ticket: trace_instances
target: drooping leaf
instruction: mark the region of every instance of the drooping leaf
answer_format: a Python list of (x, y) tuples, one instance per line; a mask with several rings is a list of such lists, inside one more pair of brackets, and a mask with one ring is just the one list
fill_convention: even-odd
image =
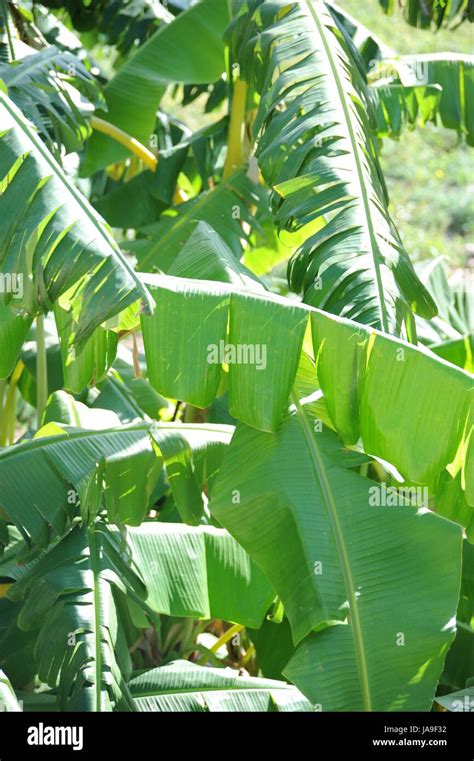
[[(437, 357), (427, 350), (350, 321), (266, 292), (253, 293), (228, 284), (148, 274), (145, 278), (157, 303), (154, 316), (141, 318), (150, 383), (163, 395), (175, 394), (181, 399), (200, 407), (207, 407), (216, 395), (219, 386), (222, 361), (228, 364), (230, 413), (236, 418), (261, 430), (276, 431), (286, 409), (298, 366), (309, 314), (319, 382), (331, 423), (346, 445), (355, 445), (361, 437), (366, 452), (393, 464), (407, 481), (428, 486), (432, 496), (439, 479), (449, 465), (454, 464), (452, 475), (459, 471), (468, 454), (458, 449), (468, 441), (472, 423), (468, 415), (472, 406), (473, 380), (471, 375)], [(472, 473), (465, 469), (465, 487), (468, 494), (472, 488)], [(229, 357), (224, 351), (227, 345), (234, 347)], [(402, 430), (410, 430), (410, 436), (400, 436)], [(190, 334), (189, 325), (196, 326)]]
[(106, 711), (118, 704), (129, 704), (125, 680), (131, 669), (131, 662), (114, 599), (114, 590), (131, 595), (136, 601), (145, 595), (144, 587), (137, 576), (129, 567), (116, 536), (100, 523), (90, 527), (74, 528), (57, 544), (52, 546), (31, 571), (14, 584), (9, 593), (11, 598), (24, 602), (18, 618), (19, 628), (38, 632), (35, 648), (35, 657), (39, 678), (51, 687), (57, 688), (58, 709)]
[(132, 556), (148, 590), (147, 604), (154, 611), (172, 616), (182, 616), (209, 619), (217, 618), (258, 628), (261, 624), (274, 595), (269, 581), (243, 549), (226, 531), (209, 526), (192, 527), (181, 524), (150, 522), (127, 531), (127, 541)]
[(61, 349), (61, 354), (63, 366), (64, 388), (75, 393), (81, 392), (85, 386), (96, 386), (105, 376), (107, 371), (112, 364), (116, 356), (118, 341), (118, 333), (98, 326), (87, 340), (82, 349), (72, 361), (68, 355), (68, 350), (71, 340), (70, 334), (72, 326), (68, 313), (57, 304), (54, 311)]
[(21, 350), (23, 344), (32, 322), (32, 318), (26, 315), (16, 314), (0, 300), (0, 378), (4, 379), (10, 375), (14, 368)]
[(237, 671), (230, 669), (202, 668), (187, 661), (175, 661), (161, 668), (153, 669), (133, 678), (129, 683), (129, 688), (137, 710), (149, 712), (184, 711), (200, 712), (247, 711), (308, 711), (312, 709), (311, 705), (297, 689), (287, 683), (260, 678), (240, 676)]
[(84, 141), (91, 134), (87, 117), (102, 100), (98, 83), (77, 57), (68, 51), (61, 51), (52, 46), (9, 64), (0, 63), (0, 78), (5, 83), (10, 97), (18, 107), (36, 126), (42, 138), (50, 148), (54, 149), (59, 139), (59, 146), (64, 145), (67, 152), (80, 150)]
[[(184, 517), (196, 522), (203, 509), (200, 478), (212, 476), (212, 470), (205, 470), (207, 465), (216, 462), (211, 456), (207, 457), (207, 449), (213, 452), (213, 443), (219, 449), (230, 437), (232, 428), (228, 426), (184, 426), (178, 423), (156, 425), (145, 423), (104, 430), (83, 430), (51, 423), (39, 431), (36, 438), (0, 451), (0, 503), (12, 522), (27, 533), (37, 545), (48, 545), (51, 530), (60, 537), (73, 519), (80, 513), (84, 521), (90, 521), (103, 504), (107, 509), (109, 520), (122, 524), (139, 525), (144, 518), (162, 461), (169, 462), (170, 483)], [(193, 446), (198, 450), (196, 464), (191, 454)], [(28, 480), (24, 478), (25, 467), (29, 474)]]
[(22, 279), (23, 293), (15, 306), (30, 317), (48, 310), (61, 298), (63, 307), (69, 311), (70, 339), (81, 346), (98, 325), (141, 297), (150, 309), (150, 298), (101, 219), (76, 188), (42, 143), (32, 126), (7, 96), (0, 90), (0, 265), (2, 272), (13, 273)]
[(423, 85), (436, 85), (441, 87), (441, 93), (438, 111), (440, 120), (443, 126), (457, 131), (465, 136), (468, 145), (474, 146), (474, 56), (451, 53), (433, 53), (423, 55), (403, 56), (393, 64), (404, 86)]
[(422, 126), (428, 122), (435, 122), (442, 91), (440, 85), (416, 86), (405, 86), (397, 84), (370, 87), (368, 91), (375, 116), (375, 130), (379, 136), (384, 137), (398, 138), (406, 128), (411, 129), (418, 125)]

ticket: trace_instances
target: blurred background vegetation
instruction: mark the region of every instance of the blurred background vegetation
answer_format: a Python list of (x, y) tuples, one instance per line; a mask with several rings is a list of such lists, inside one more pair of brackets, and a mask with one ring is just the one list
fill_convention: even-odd
[[(452, 267), (474, 266), (474, 151), (464, 144), (459, 145), (456, 135), (451, 131), (428, 125), (406, 133), (398, 140), (387, 139), (382, 143), (381, 160), (391, 200), (391, 210), (405, 245), (414, 260), (445, 254)], [(401, 54), (443, 52), (473, 53), (474, 33), (470, 24), (464, 24), (454, 31), (442, 30), (436, 33), (407, 26), (399, 10), (390, 18), (381, 12), (378, 0), (338, 0), (339, 6), (349, 12), (396, 52)]]

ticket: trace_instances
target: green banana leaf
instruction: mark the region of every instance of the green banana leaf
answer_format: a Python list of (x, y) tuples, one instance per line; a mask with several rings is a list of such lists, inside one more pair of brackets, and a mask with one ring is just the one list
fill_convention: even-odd
[(192, 527), (181, 524), (150, 522), (127, 530), (127, 542), (133, 559), (145, 583), (148, 592), (147, 603), (151, 610), (168, 615), (210, 619), (218, 618), (256, 628), (260, 626), (274, 596), (271, 585), (259, 568), (243, 549), (225, 530), (207, 526)]
[(378, 136), (385, 137), (398, 138), (407, 129), (413, 129), (418, 125), (423, 126), (428, 122), (435, 122), (443, 89), (438, 85), (432, 85), (404, 86), (400, 84), (373, 86), (368, 89), (369, 96), (372, 103), (375, 116), (374, 128)]
[[(74, 518), (80, 516), (88, 523), (105, 504), (109, 520), (120, 524), (139, 525), (144, 517), (163, 462), (167, 468), (167, 475), (183, 520), (198, 523), (203, 513), (202, 486), (205, 477), (211, 483), (223, 448), (231, 438), (232, 426), (226, 426), (140, 423), (109, 430), (83, 430), (49, 423), (31, 440), (0, 451), (0, 502), (11, 521), (30, 536), (34, 543), (44, 547), (50, 542), (50, 532), (60, 537)], [(197, 452), (195, 463), (192, 454), (194, 448)], [(29, 476), (24, 478), (27, 469)]]
[(34, 654), (39, 678), (51, 687), (57, 688), (58, 710), (109, 710), (117, 704), (123, 707), (130, 704), (124, 681), (131, 672), (131, 661), (113, 595), (121, 592), (138, 601), (145, 596), (145, 590), (139, 578), (128, 566), (117, 536), (100, 522), (90, 527), (74, 528), (58, 544), (53, 544), (28, 573), (24, 574), (9, 590), (9, 598), (24, 602), (18, 617), (18, 626), (24, 631), (38, 631)]
[(402, 320), (406, 321), (408, 334), (412, 332), (411, 311), (429, 317), (436, 313), (435, 303), (417, 277), (388, 209), (388, 200), (371, 131), (367, 87), (337, 23), (322, 0), (303, 0), (295, 4), (283, 0), (271, 4), (266, 13), (250, 13), (245, 23), (249, 28), (247, 43), (240, 46), (237, 53), (243, 76), (261, 95), (253, 130), (257, 143), (256, 154), (264, 179), (273, 189), (274, 220), (283, 229), (296, 229), (321, 216), (326, 223), (321, 230), (310, 236), (290, 260), (288, 271), (289, 286), (312, 305), (382, 329), (386, 332), (400, 333)]
[(444, 127), (456, 130), (465, 136), (468, 145), (474, 146), (474, 56), (451, 53), (435, 53), (422, 55), (404, 56), (393, 62), (403, 85), (408, 86), (421, 84), (441, 86), (441, 95), (438, 111), (440, 121)]
[[(13, 273), (22, 278), (23, 294), (13, 300), (16, 309), (31, 317), (48, 310), (60, 299), (69, 313), (70, 339), (79, 349), (100, 323), (112, 317), (139, 298), (143, 299), (146, 308), (152, 308), (149, 296), (99, 216), (79, 192), (40, 140), (34, 128), (6, 95), (0, 91), (0, 233), (0, 267), (3, 272)], [(9, 337), (18, 339), (18, 349), (22, 331), (9, 329)]]
[(59, 138), (59, 147), (63, 144), (67, 152), (80, 150), (85, 139), (89, 136), (91, 131), (87, 117), (103, 100), (97, 81), (76, 56), (70, 52), (58, 50), (54, 45), (37, 52), (32, 49), (32, 54), (12, 63), (0, 63), (0, 78), (6, 86), (10, 97), (18, 107), (36, 126), (42, 138), (54, 153)]
[(143, 271), (152, 271), (161, 270), (168, 273), (180, 253), (184, 244), (190, 237), (197, 223), (204, 222), (216, 231), (231, 250), (236, 260), (241, 259), (245, 237), (242, 222), (252, 228), (255, 224), (251, 206), (262, 207), (266, 198), (265, 193), (240, 170), (210, 190), (204, 191), (198, 196), (165, 211), (159, 221), (140, 229), (141, 238), (127, 244), (126, 248), (136, 256), (139, 269)]
[[(173, 83), (195, 84), (213, 82), (218, 79), (225, 68), (223, 34), (230, 19), (228, 3), (218, 0), (201, 0), (167, 24), (162, 24), (156, 33), (131, 56), (108, 83), (104, 90), (107, 107), (103, 117), (145, 144), (154, 130), (157, 107), (167, 85)], [(104, 135), (95, 133), (89, 142), (85, 161), (82, 171), (84, 175), (89, 175), (104, 167), (125, 157), (127, 152)]]
[(118, 333), (98, 326), (87, 340), (82, 349), (71, 361), (68, 355), (71, 338), (71, 324), (68, 313), (58, 305), (55, 305), (54, 312), (61, 350), (61, 355), (63, 370), (63, 385), (66, 390), (79, 393), (87, 386), (95, 386), (104, 379), (108, 370), (115, 360), (118, 343)]
[(0, 378), (4, 379), (8, 377), (14, 369), (22, 347), (32, 323), (32, 318), (25, 315), (16, 315), (0, 299), (0, 344), (1, 348), (0, 357)]
[[(344, 449), (335, 433), (316, 427), (311, 404), (302, 406), (296, 394), (293, 411), (273, 435), (239, 424), (223, 462), (210, 505), (211, 512), (264, 570), (282, 601), (292, 629), (293, 641), (298, 648), (282, 672), (313, 702), (325, 711), (344, 710), (430, 710), (446, 654), (454, 636), (456, 610), (460, 587), (462, 533), (460, 527), (424, 509), (402, 504), (395, 507), (370, 505), (371, 489), (380, 490), (379, 485), (353, 471), (359, 457)], [(439, 563), (439, 546), (443, 546), (444, 563)]]
[[(158, 275), (143, 275), (157, 304), (154, 315), (141, 317), (150, 384), (167, 397), (172, 394), (199, 407), (207, 407), (216, 396), (222, 376), (221, 364), (227, 361), (224, 349), (227, 345), (235, 347), (233, 361), (228, 362), (229, 410), (236, 419), (261, 430), (276, 431), (286, 409), (298, 367), (309, 315), (319, 383), (324, 396), (330, 420), (346, 445), (354, 445), (361, 439), (366, 452), (393, 464), (404, 478), (416, 484), (426, 484), (432, 493), (446, 468), (452, 465), (451, 476), (455, 476), (465, 460), (472, 421), (469, 416), (472, 406), (473, 384), (472, 376), (437, 357), (422, 347), (417, 347), (359, 324), (266, 292), (253, 293), (228, 284)], [(465, 468), (463, 489), (471, 500), (473, 474)], [(410, 436), (401, 436), (400, 431), (411, 431)], [(190, 334), (189, 325), (197, 326)]]
[(234, 669), (202, 668), (186, 661), (175, 661), (163, 667), (154, 669), (133, 678), (128, 685), (137, 711), (172, 712), (275, 711), (312, 711), (312, 706), (296, 688), (284, 682), (252, 677), (241, 676)]

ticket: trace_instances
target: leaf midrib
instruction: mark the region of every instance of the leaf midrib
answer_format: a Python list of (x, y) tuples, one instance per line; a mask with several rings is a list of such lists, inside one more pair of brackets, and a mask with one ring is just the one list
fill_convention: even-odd
[(94, 687), (95, 691), (96, 707), (96, 711), (102, 711), (101, 699), (102, 695), (102, 678), (101, 674), (102, 670), (101, 637), (100, 606), (99, 577), (100, 571), (97, 554), (97, 547), (94, 527), (90, 527), (88, 531), (89, 536), (90, 556), (90, 561), (94, 584), (93, 590), (94, 606), (94, 635), (95, 657), (95, 683)]
[(331, 70), (338, 95), (340, 104), (344, 114), (348, 135), (352, 148), (352, 154), (355, 162), (359, 187), (364, 209), (366, 222), (371, 244), (371, 250), (377, 287), (381, 322), (384, 332), (388, 333), (388, 322), (379, 264), (376, 258), (376, 254), (379, 250), (371, 217), (369, 199), (365, 187), (363, 172), (360, 161), (358, 144), (354, 134), (350, 114), (346, 102), (344, 89), (322, 25), (314, 8), (312, 0), (303, 0), (316, 27), (323, 44), (326, 56)]
[(363, 636), (354, 582), (345, 540), (342, 528), (338, 517), (337, 508), (329, 480), (326, 473), (324, 464), (310, 426), (296, 393), (292, 392), (292, 398), (309, 452), (315, 475), (323, 496), (337, 548), (347, 597), (350, 609), (351, 621), (359, 678), (363, 706), (365, 711), (372, 711), (372, 703)]
[(158, 425), (153, 422), (148, 423), (132, 424), (120, 428), (116, 427), (105, 429), (82, 429), (79, 431), (65, 431), (64, 433), (50, 436), (46, 436), (23, 443), (18, 443), (11, 447), (5, 447), (3, 453), (0, 448), (0, 465), (7, 459), (55, 444), (62, 442), (78, 440), (84, 438), (91, 438), (115, 434), (119, 435), (128, 433), (143, 432), (147, 432), (151, 435), (154, 429), (159, 431), (176, 430), (176, 432), (190, 431), (207, 431), (211, 433), (219, 432), (232, 434), (226, 430), (222, 429), (221, 425), (217, 424), (202, 425), (198, 430), (194, 424), (178, 423), (175, 426), (170, 424)]
[(288, 685), (265, 687), (257, 686), (253, 687), (248, 685), (243, 687), (237, 686), (220, 686), (173, 689), (152, 692), (146, 691), (138, 693), (131, 692), (132, 697), (135, 699), (147, 698), (152, 697), (159, 698), (163, 696), (175, 695), (179, 696), (186, 695), (198, 695), (205, 692), (229, 692), (238, 694), (244, 691), (269, 693), (280, 690), (293, 692), (298, 689), (292, 685)]

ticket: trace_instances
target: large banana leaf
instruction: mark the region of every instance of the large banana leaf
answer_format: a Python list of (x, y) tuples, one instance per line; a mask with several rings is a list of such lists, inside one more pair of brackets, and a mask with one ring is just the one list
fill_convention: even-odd
[(150, 522), (127, 531), (127, 542), (134, 561), (145, 583), (148, 592), (147, 603), (152, 610), (168, 615), (212, 619), (217, 618), (258, 628), (261, 624), (274, 595), (271, 585), (259, 568), (243, 549), (226, 531), (209, 526), (192, 527), (181, 524)]
[[(253, 293), (230, 284), (147, 274), (145, 278), (156, 301), (155, 315), (141, 318), (150, 383), (164, 396), (173, 394), (186, 401), (201, 407), (209, 405), (215, 397), (221, 380), (221, 361), (227, 361), (225, 356), (213, 356), (222, 344), (249, 349), (228, 362), (229, 410), (235, 418), (262, 430), (275, 432), (286, 409), (298, 366), (309, 314), (319, 382), (333, 426), (347, 445), (355, 445), (361, 437), (366, 452), (392, 463), (407, 480), (434, 489), (445, 468), (453, 462), (452, 477), (459, 471), (467, 455), (459, 447), (467, 443), (472, 424), (468, 417), (473, 395), (473, 377), (427, 351), (353, 322), (266, 292)], [(468, 495), (472, 474), (465, 468), (464, 475)], [(409, 429), (409, 436), (399, 434)]]
[[(107, 106), (105, 118), (145, 144), (154, 130), (157, 108), (166, 86), (171, 83), (183, 83), (192, 84), (213, 82), (219, 78), (225, 67), (222, 36), (229, 21), (229, 4), (220, 0), (201, 0), (168, 24), (163, 24), (157, 32), (131, 56), (107, 85), (104, 90)], [(94, 134), (90, 140), (83, 172), (88, 175), (126, 156), (127, 152), (102, 134)]]
[[(239, 424), (220, 471), (210, 506), (213, 514), (261, 566), (279, 594), (291, 624), (296, 652), (283, 672), (313, 703), (317, 703), (325, 710), (429, 710), (449, 645), (453, 640), (460, 581), (462, 533), (460, 527), (432, 513), (408, 505), (371, 507), (369, 488), (381, 487), (353, 471), (360, 459), (343, 448), (334, 432), (317, 429), (311, 405), (302, 406), (295, 394), (295, 407), (273, 435)], [(438, 547), (443, 546), (444, 563), (440, 563)]]
[(388, 211), (388, 202), (371, 130), (366, 85), (339, 27), (322, 0), (305, 0), (290, 4), (282, 0), (268, 7), (252, 2), (257, 11), (247, 22), (254, 35), (239, 53), (243, 76), (252, 83), (261, 96), (253, 131), (257, 138), (257, 157), (264, 178), (274, 190), (274, 208), (276, 223), (287, 229), (296, 229), (321, 216), (327, 222), (320, 231), (309, 237), (291, 259), (288, 272), (290, 285), (296, 292), (303, 292), (305, 302), (396, 334), (404, 318), (411, 335), (411, 310), (426, 316), (435, 315), (436, 309), (430, 296), (418, 279)]
[(34, 567), (9, 589), (10, 598), (24, 603), (18, 618), (20, 629), (38, 631), (35, 652), (38, 677), (57, 691), (59, 709), (92, 710), (98, 711), (109, 710), (116, 704), (127, 705), (127, 691), (123, 681), (131, 671), (131, 663), (124, 634), (113, 595), (121, 592), (129, 595), (136, 601), (145, 596), (145, 590), (140, 580), (128, 566), (116, 536), (102, 524), (73, 529), (57, 544), (53, 545)]
[[(50, 530), (61, 536), (71, 521), (80, 513), (85, 521), (91, 520), (103, 504), (106, 508), (110, 520), (122, 524), (139, 525), (144, 517), (163, 461), (167, 464), (167, 475), (178, 506), (185, 520), (198, 523), (203, 512), (202, 485), (204, 479), (211, 483), (224, 446), (230, 439), (232, 427), (226, 426), (142, 423), (109, 430), (84, 430), (58, 426), (52, 423), (40, 430), (35, 439), (0, 451), (0, 503), (12, 522), (29, 535), (37, 545), (48, 545)], [(196, 461), (191, 453), (196, 449)], [(23, 476), (28, 471), (28, 480)]]
[(154, 669), (132, 678), (128, 685), (137, 711), (151, 712), (171, 712), (276, 711), (312, 711), (311, 703), (295, 688), (284, 682), (238, 675), (237, 671), (230, 669), (203, 668), (186, 661), (175, 661), (163, 667)]
[(61, 51), (53, 46), (32, 54), (12, 63), (0, 63), (0, 78), (8, 88), (9, 95), (22, 112), (28, 115), (49, 147), (54, 149), (58, 139), (68, 152), (80, 150), (83, 142), (90, 135), (90, 127), (86, 118), (87, 113), (92, 111), (102, 100), (98, 83), (76, 56), (68, 51)]
[(71, 322), (70, 339), (80, 347), (98, 325), (141, 297), (150, 309), (150, 298), (99, 216), (73, 184), (40, 140), (34, 128), (6, 95), (0, 91), (0, 263), (2, 272), (14, 273), (23, 280), (23, 297), (15, 299), (15, 306), (30, 316), (49, 309), (61, 296)]

